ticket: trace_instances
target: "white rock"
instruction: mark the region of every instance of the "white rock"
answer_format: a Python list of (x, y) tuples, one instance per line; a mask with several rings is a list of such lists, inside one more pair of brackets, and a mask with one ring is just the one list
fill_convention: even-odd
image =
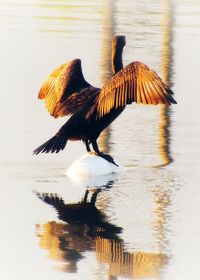
[(119, 173), (125, 170), (126, 169), (122, 166), (121, 166), (115, 161), (119, 166), (117, 166), (111, 163), (99, 156), (95, 154), (89, 154), (89, 153), (84, 155), (73, 163), (69, 168), (66, 173), (66, 175), (72, 178), (75, 178), (76, 176), (83, 177), (87, 177), (105, 175), (115, 173)]

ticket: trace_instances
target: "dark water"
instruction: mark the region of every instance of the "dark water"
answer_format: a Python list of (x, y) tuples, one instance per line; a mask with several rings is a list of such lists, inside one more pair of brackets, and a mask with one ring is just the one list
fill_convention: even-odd
[[(200, 94), (199, 76), (200, 54), (200, 1), (119, 1), (104, 0), (106, 1), (0, 0), (0, 14), (1, 50), (0, 54), (1, 98), (0, 123), (1, 136), (0, 145), (0, 170), (1, 174), (0, 187), (0, 273), (1, 279), (125, 279), (199, 279), (200, 251), (200, 208), (199, 204), (200, 166), (200, 115), (199, 110)], [(76, 57), (81, 58), (85, 77), (93, 85), (101, 86), (111, 75), (110, 62), (110, 47), (112, 36), (116, 34), (126, 34), (127, 44), (124, 54), (124, 64), (138, 59), (157, 71), (174, 90), (178, 105), (169, 108), (133, 105), (126, 109), (123, 113), (103, 135), (100, 141), (101, 148), (110, 153), (123, 165), (127, 167), (127, 171), (121, 174), (79, 181), (72, 181), (64, 174), (73, 161), (85, 153), (85, 149), (81, 143), (69, 143), (65, 151), (57, 155), (32, 156), (31, 151), (49, 137), (64, 123), (65, 119), (55, 120), (49, 116), (42, 103), (37, 100), (37, 93), (42, 82), (57, 65)]]

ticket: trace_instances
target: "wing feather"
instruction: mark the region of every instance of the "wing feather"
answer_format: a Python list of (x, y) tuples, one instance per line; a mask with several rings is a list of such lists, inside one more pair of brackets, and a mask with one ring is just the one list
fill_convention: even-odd
[(135, 77), (136, 83), (136, 88), (137, 102), (138, 104), (142, 103), (141, 96), (141, 94), (139, 86), (139, 79), (136, 79)]
[(143, 87), (143, 92), (146, 103), (147, 104), (151, 103), (149, 104), (153, 103), (152, 102), (150, 97), (149, 96), (147, 91), (145, 87), (145, 83), (141, 83), (142, 89)]
[(87, 91), (83, 91), (83, 89), (89, 88), (88, 93), (95, 93), (97, 88), (93, 88), (90, 84), (86, 82), (83, 76), (80, 59), (75, 59), (67, 63), (61, 65), (54, 70), (43, 84), (39, 92), (38, 97), (40, 99), (45, 99), (45, 105), (50, 114), (56, 118), (60, 116), (63, 116), (74, 113), (78, 109), (85, 103), (90, 96), (87, 93)]
[[(117, 73), (111, 80), (107, 82), (101, 90), (96, 102), (92, 107), (90, 112), (94, 112), (95, 109), (98, 115), (96, 116), (100, 118), (114, 109), (125, 106), (133, 102), (145, 104), (154, 104), (152, 105), (163, 104), (170, 105), (171, 103), (176, 104), (176, 102), (172, 96), (173, 92), (161, 79), (156, 73), (156, 72), (150, 69), (144, 64), (140, 62), (133, 62)], [(90, 114), (88, 112), (88, 117)]]
[(147, 93), (148, 99), (148, 104), (153, 104), (154, 105), (158, 104), (158, 103), (154, 95), (154, 90), (152, 91), (152, 95), (148, 84), (148, 82), (145, 82), (143, 85)]
[(153, 92), (155, 93), (158, 100), (158, 103), (165, 103), (166, 105), (170, 105), (169, 101), (168, 100), (167, 98), (166, 100), (166, 90), (164, 89), (165, 90), (161, 89), (161, 88), (158, 84), (154, 82), (152, 83), (149, 82), (150, 86), (152, 86)]
[(138, 102), (137, 97), (137, 80), (135, 76), (134, 77), (134, 73), (132, 73), (132, 78), (134, 82), (133, 93), (132, 92), (133, 96), (132, 95), (133, 99), (132, 97), (131, 102), (132, 104), (132, 100), (135, 100), (135, 102)]
[(158, 102), (160, 102), (158, 97), (156, 85), (155, 87), (154, 82), (147, 82), (148, 87), (149, 91), (149, 96), (150, 94), (153, 98), (154, 97), (156, 103), (154, 104), (156, 105), (160, 103)]

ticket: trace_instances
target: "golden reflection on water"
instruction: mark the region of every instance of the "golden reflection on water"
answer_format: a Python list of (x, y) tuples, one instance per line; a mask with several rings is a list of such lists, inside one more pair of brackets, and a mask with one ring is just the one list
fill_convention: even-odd
[(156, 216), (156, 220), (153, 224), (157, 241), (158, 247), (160, 252), (161, 252), (165, 249), (163, 247), (166, 241), (166, 230), (165, 230), (167, 219), (168, 214), (167, 212), (167, 208), (170, 204), (171, 202), (171, 198), (172, 194), (171, 194), (169, 189), (167, 190), (166, 190), (159, 186), (157, 186), (153, 188), (154, 200), (156, 206), (155, 211)]
[(109, 268), (108, 272), (109, 276), (121, 276), (135, 279), (148, 278), (159, 278), (160, 273), (160, 269), (166, 264), (167, 260), (167, 256), (163, 254), (150, 253), (146, 252), (136, 252), (132, 253), (126, 252), (124, 248), (124, 244), (123, 240), (114, 240), (99, 238), (99, 236), (96, 240), (96, 250), (97, 258), (100, 263), (105, 263), (109, 264)]
[[(115, 25), (114, 22), (115, 6), (115, 2), (112, 0), (104, 0), (104, 5), (103, 16), (102, 21), (103, 21), (102, 25), (103, 29), (102, 36), (102, 53), (100, 61), (100, 65), (102, 70), (102, 74), (101, 79), (102, 85), (111, 78), (112, 74), (111, 61), (111, 45), (112, 39), (114, 35), (114, 29)], [(105, 153), (109, 153), (110, 149), (109, 141), (111, 134), (111, 128), (109, 127), (102, 132), (100, 137), (99, 139), (99, 143), (100, 149), (104, 151)]]
[[(173, 51), (172, 47), (173, 39), (173, 25), (174, 21), (173, 16), (173, 8), (172, 4), (170, 0), (162, 0), (163, 9), (162, 34), (162, 41), (161, 64), (161, 68), (162, 78), (167, 85), (171, 86), (171, 81), (173, 57)], [(163, 247), (166, 242), (166, 229), (165, 229), (167, 221), (167, 208), (171, 202), (171, 195), (170, 190), (166, 190), (159, 186), (153, 188), (154, 200), (156, 207), (155, 211), (156, 217), (156, 221), (152, 224), (154, 224), (155, 233), (158, 245), (159, 250), (161, 253), (164, 249)], [(160, 110), (159, 143), (159, 149), (162, 160), (163, 163), (159, 166), (164, 166), (170, 164), (173, 160), (170, 149), (171, 139), (170, 140), (171, 133), (170, 129), (171, 125), (171, 111), (170, 107), (165, 106), (161, 106)]]
[(77, 241), (75, 232), (68, 233), (69, 226), (53, 221), (47, 223), (43, 225), (36, 225), (37, 235), (40, 241), (39, 244), (42, 249), (47, 249), (49, 253), (49, 258), (56, 261), (59, 261), (63, 264), (58, 267), (58, 269), (67, 272), (77, 272), (77, 264), (79, 260), (83, 258), (79, 252), (83, 252), (90, 249), (88, 244), (87, 240), (83, 239), (82, 242), (79, 238)]
[[(152, 277), (159, 279), (161, 269), (166, 265), (168, 259), (166, 255), (161, 253), (139, 252), (127, 252), (124, 245), (124, 240), (119, 238), (118, 235), (123, 229), (107, 221), (107, 216), (95, 206), (98, 194), (103, 190), (97, 189), (99, 190), (91, 191), (87, 190), (84, 197), (81, 202), (70, 204), (65, 204), (62, 198), (52, 194), (37, 194), (40, 199), (54, 207), (57, 212), (60, 219), (68, 224), (64, 224), (52, 221), (44, 225), (36, 225), (37, 235), (40, 240), (40, 247), (49, 251), (49, 257), (54, 260), (62, 261), (60, 268), (66, 272), (76, 272), (78, 263), (83, 257), (84, 252), (95, 251), (99, 263), (104, 263), (108, 265), (108, 277), (122, 276), (134, 279), (150, 278)], [(107, 185), (111, 186), (114, 182), (111, 182)], [(89, 196), (91, 197), (89, 201)]]
[(63, 260), (64, 256), (64, 252), (61, 250), (60, 249), (60, 243), (59, 236), (61, 236), (64, 230), (64, 225), (60, 223), (59, 224), (53, 221), (54, 222), (50, 222), (44, 225), (42, 230), (43, 234), (41, 236), (39, 232), (41, 229), (40, 225), (36, 225), (36, 228), (38, 232), (38, 234), (37, 234), (40, 239), (40, 247), (43, 249), (49, 249), (49, 257), (54, 260)]
[[(173, 17), (172, 13), (173, 9), (169, 0), (162, 0), (163, 8), (163, 19), (162, 26), (163, 32), (162, 47), (161, 64), (161, 68), (162, 78), (170, 87), (171, 71), (171, 67), (173, 58), (172, 47), (172, 42), (173, 36), (172, 31)], [(159, 144), (159, 149), (161, 157), (163, 162), (161, 165), (162, 166), (170, 164), (173, 161), (170, 150), (170, 129), (171, 123), (170, 116), (171, 112), (170, 108), (163, 105), (160, 109), (160, 122), (159, 131), (160, 135)]]

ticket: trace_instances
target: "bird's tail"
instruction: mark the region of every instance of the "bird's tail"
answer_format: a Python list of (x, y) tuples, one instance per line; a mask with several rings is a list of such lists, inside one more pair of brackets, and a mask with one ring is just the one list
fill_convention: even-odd
[(67, 143), (67, 140), (66, 135), (62, 134), (57, 134), (37, 148), (33, 151), (33, 154), (46, 153), (58, 153), (59, 151), (64, 149)]

